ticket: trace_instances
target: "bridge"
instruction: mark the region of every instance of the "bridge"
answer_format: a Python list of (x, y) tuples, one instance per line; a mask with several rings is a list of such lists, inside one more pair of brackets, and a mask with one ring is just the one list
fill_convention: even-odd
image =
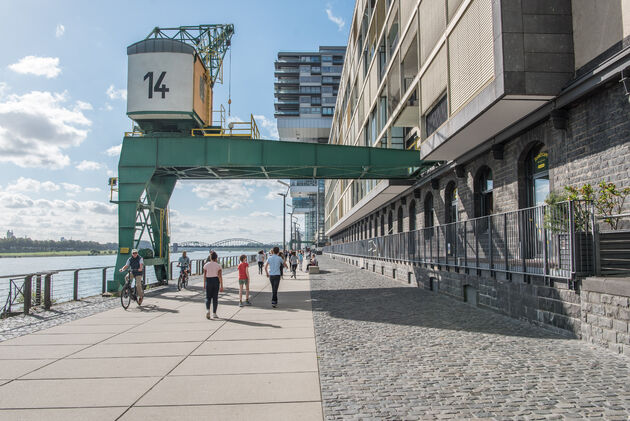
[(177, 252), (178, 250), (209, 249), (221, 248), (228, 249), (254, 249), (258, 250), (260, 249), (267, 250), (276, 246), (281, 246), (283, 242), (271, 242), (265, 243), (251, 239), (239, 238), (229, 238), (211, 243), (196, 241), (188, 241), (180, 243), (173, 243), (172, 247), (172, 251)]

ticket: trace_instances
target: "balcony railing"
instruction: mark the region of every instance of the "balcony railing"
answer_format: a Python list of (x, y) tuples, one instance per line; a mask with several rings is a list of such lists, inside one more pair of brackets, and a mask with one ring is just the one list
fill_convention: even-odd
[(327, 246), (325, 252), (380, 260), (397, 261), (411, 264), (430, 265), (452, 269), (486, 271), (541, 276), (549, 280), (555, 278), (568, 280), (571, 288), (576, 276), (585, 276), (593, 273), (595, 260), (593, 242), (594, 212), (591, 204), (582, 202), (565, 202), (557, 204), (529, 208), (395, 234)]

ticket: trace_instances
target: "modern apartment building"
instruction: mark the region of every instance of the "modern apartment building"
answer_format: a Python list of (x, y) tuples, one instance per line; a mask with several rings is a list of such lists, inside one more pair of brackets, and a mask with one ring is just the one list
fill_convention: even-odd
[[(597, 260), (580, 253), (575, 215), (582, 215), (572, 207), (564, 212), (572, 228), (568, 231), (559, 229), (549, 210), (539, 209), (552, 192), (563, 192), (565, 187), (596, 186), (601, 180), (630, 188), (630, 103), (630, 6), (623, 0), (357, 0), (354, 12), (329, 143), (417, 150), (421, 158), (436, 164), (413, 180), (402, 182), (359, 180), (332, 180), (326, 182), (326, 234), (331, 238), (334, 253), (345, 256), (382, 273), (416, 280), (418, 284), (447, 294), (501, 312), (574, 332), (580, 332), (579, 299), (570, 292), (551, 291), (554, 277), (563, 279), (574, 290), (580, 264)], [(387, 243), (390, 235), (401, 235), (399, 243)], [(396, 249), (397, 258), (382, 257)], [(593, 223), (586, 223), (584, 230), (595, 230)], [(414, 264), (397, 267), (395, 260)]]
[[(322, 143), (328, 142), (346, 48), (342, 46), (321, 46), (318, 52), (280, 52), (275, 63), (275, 114), (280, 140), (301, 142)], [(324, 216), (324, 180), (291, 180), (291, 194), (294, 214), (304, 214), (305, 222), (303, 242), (308, 245), (325, 243)]]

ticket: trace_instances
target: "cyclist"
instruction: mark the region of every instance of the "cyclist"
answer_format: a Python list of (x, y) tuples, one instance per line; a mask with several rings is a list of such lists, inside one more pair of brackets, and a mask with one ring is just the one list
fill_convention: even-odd
[(133, 249), (131, 253), (131, 257), (127, 261), (125, 265), (120, 269), (120, 273), (131, 267), (131, 272), (135, 280), (137, 295), (137, 301), (138, 305), (141, 305), (143, 300), (143, 291), (142, 282), (144, 266), (143, 258), (138, 254), (138, 249)]
[(190, 260), (187, 256), (187, 252), (183, 251), (181, 256), (178, 260), (178, 265), (180, 268), (180, 270), (187, 278), (190, 273)]

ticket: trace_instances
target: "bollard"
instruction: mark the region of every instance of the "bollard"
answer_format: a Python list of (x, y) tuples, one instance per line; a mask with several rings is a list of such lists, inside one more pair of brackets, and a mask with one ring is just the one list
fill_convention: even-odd
[(107, 268), (103, 268), (102, 275), (102, 292), (103, 294), (106, 292), (107, 288), (107, 283), (106, 276)]
[(34, 275), (30, 275), (25, 277), (23, 289), (24, 305), (24, 314), (28, 315), (30, 311), (32, 296), (32, 276)]
[(76, 301), (78, 300), (78, 284), (79, 270), (75, 270), (74, 273), (73, 293), (73, 300)]
[(44, 306), (47, 311), (51, 308), (51, 280), (52, 274), (46, 274), (44, 280)]

